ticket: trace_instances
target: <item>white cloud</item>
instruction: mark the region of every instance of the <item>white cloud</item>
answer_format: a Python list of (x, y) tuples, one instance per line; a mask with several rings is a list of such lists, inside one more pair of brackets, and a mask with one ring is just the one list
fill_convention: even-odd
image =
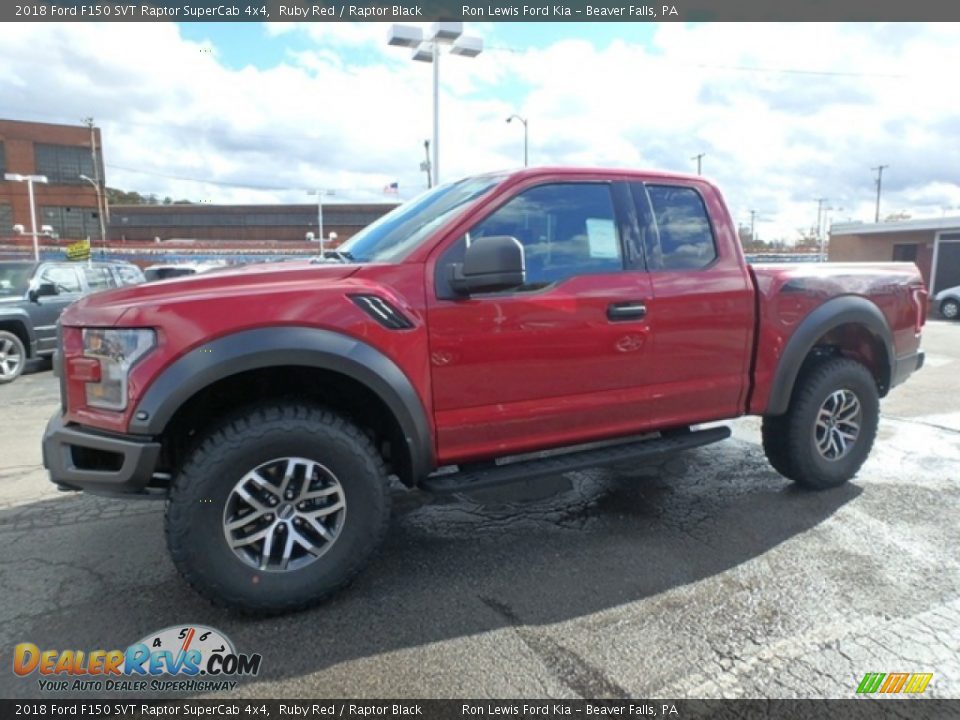
[[(873, 218), (873, 166), (885, 163), (883, 214), (941, 215), (944, 207), (960, 205), (960, 115), (953, 92), (952, 68), (960, 67), (960, 30), (954, 25), (664, 24), (658, 26), (651, 44), (640, 44), (637, 26), (610, 27), (617, 38), (600, 49), (578, 35), (579, 27), (569, 24), (570, 38), (540, 49), (490, 50), (475, 59), (444, 58), (441, 67), (441, 170), (444, 178), (518, 165), (522, 160), (522, 128), (503, 122), (514, 111), (530, 119), (531, 163), (636, 166), (691, 171), (693, 155), (705, 151), (704, 172), (721, 184), (736, 219), (747, 223), (750, 209), (758, 210), (760, 236), (793, 238), (816, 221), (816, 197), (828, 197), (836, 220)], [(383, 185), (396, 179), (408, 193), (425, 182), (418, 168), (431, 127), (431, 66), (409, 61), (409, 51), (386, 46), (386, 23), (271, 23), (265, 27), (269, 42), (291, 42), (284, 60), (274, 67), (233, 69), (221, 62), (222, 49), (184, 40), (175, 24), (94, 24), (19, 24), (0, 47), (0, 116), (73, 123), (91, 114), (103, 128), (110, 185), (197, 200), (306, 202), (306, 187), (336, 187), (346, 199), (380, 199)], [(272, 188), (268, 191), (186, 182), (166, 175)], [(496, 49), (499, 26), (470, 24)]]

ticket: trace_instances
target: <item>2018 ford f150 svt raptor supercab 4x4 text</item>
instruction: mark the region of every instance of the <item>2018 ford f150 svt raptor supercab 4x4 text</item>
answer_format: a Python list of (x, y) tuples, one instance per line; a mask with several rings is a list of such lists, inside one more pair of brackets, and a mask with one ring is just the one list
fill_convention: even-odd
[[(920, 337), (928, 295), (913, 264), (747, 265), (719, 190), (700, 177), (634, 171), (540, 168), (474, 177), (434, 189), (392, 211), (320, 261), (254, 266), (101, 293), (75, 304), (62, 316), (57, 360), (63, 407), (49, 423), (42, 446), (52, 481), (65, 488), (166, 497), (166, 537), (174, 562), (188, 583), (216, 603), (251, 612), (269, 613), (304, 607), (343, 587), (362, 567), (385, 536), (389, 512), (388, 476), (430, 492), (460, 491), (597, 465), (628, 462), (724, 439), (728, 428), (692, 426), (748, 414), (761, 415), (765, 454), (780, 473), (808, 489), (830, 488), (851, 479), (865, 461), (876, 435), (880, 398), (923, 364)], [(516, 460), (517, 455), (558, 448), (569, 450)]]

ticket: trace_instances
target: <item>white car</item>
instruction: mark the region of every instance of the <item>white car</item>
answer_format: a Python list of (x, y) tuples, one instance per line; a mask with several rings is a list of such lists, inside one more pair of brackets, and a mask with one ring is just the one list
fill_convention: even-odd
[(934, 300), (942, 317), (952, 320), (960, 319), (960, 285), (947, 288), (935, 294)]
[(227, 266), (223, 263), (217, 261), (212, 263), (190, 263), (156, 264), (145, 268), (143, 272), (147, 282), (178, 277), (206, 272)]

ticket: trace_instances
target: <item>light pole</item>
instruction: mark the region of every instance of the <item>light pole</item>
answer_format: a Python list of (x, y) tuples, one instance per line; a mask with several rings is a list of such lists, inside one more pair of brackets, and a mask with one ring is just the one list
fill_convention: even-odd
[(432, 178), (434, 187), (439, 184), (439, 69), (440, 49), (442, 45), (450, 45), (450, 54), (474, 58), (483, 51), (483, 41), (479, 38), (462, 36), (463, 22), (435, 22), (431, 27), (426, 38), (421, 28), (415, 26), (396, 24), (392, 25), (388, 34), (388, 45), (407, 47), (416, 49), (411, 59), (433, 63), (433, 140)]
[(697, 164), (697, 175), (701, 175), (702, 163), (702, 159), (706, 154), (701, 152), (690, 159), (692, 160), (696, 160)]
[(330, 196), (335, 194), (333, 190), (327, 190), (319, 189), (307, 191), (307, 195), (317, 195), (318, 227), (318, 235), (320, 252), (319, 253), (320, 257), (324, 258), (324, 239), (323, 216), (323, 195)]
[(48, 180), (46, 176), (38, 175), (24, 175), (13, 173), (6, 173), (3, 178), (9, 181), (26, 182), (28, 187), (28, 192), (31, 221), (31, 232), (33, 241), (34, 257), (35, 261), (39, 261), (39, 251), (38, 236), (36, 224), (36, 214), (33, 185), (34, 182), (46, 184)]
[(101, 243), (102, 249), (105, 255), (106, 247), (106, 235), (104, 213), (102, 206), (101, 195), (101, 190), (98, 182), (83, 174), (78, 177), (83, 180), (89, 182), (94, 188), (96, 192), (99, 223), (100, 227)]
[(517, 114), (513, 114), (505, 120), (509, 124), (514, 119), (518, 120), (523, 124), (524, 130), (524, 167), (528, 167), (528, 120), (522, 117)]
[(832, 211), (844, 211), (843, 207), (828, 206), (824, 209), (823, 216), (823, 224), (825, 231), (820, 238), (820, 261), (823, 262), (827, 261), (826, 239), (829, 234), (830, 226), (829, 213)]

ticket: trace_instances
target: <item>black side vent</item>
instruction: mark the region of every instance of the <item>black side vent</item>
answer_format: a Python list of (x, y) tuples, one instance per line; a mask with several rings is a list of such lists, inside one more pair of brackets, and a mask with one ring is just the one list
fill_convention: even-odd
[(385, 300), (375, 295), (352, 295), (351, 300), (381, 325), (389, 329), (396, 330), (409, 329), (414, 327), (413, 323), (404, 315)]

